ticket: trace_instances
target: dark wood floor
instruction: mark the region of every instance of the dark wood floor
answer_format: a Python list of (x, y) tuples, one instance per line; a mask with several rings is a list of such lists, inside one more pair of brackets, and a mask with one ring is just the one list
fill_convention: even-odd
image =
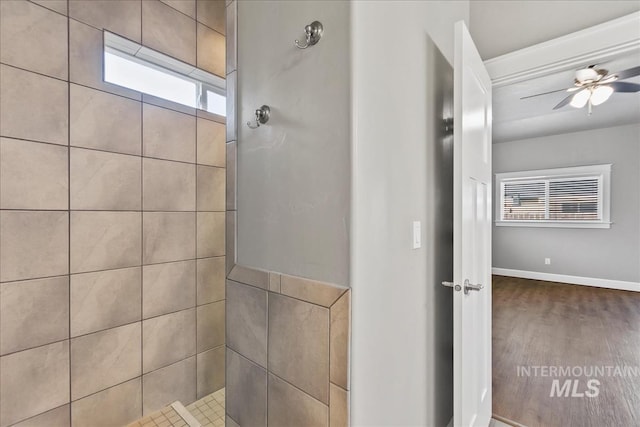
[[(640, 376), (613, 376), (595, 377), (600, 383), (598, 397), (549, 397), (554, 377), (536, 377), (518, 376), (517, 366), (621, 366), (640, 367), (640, 293), (507, 277), (493, 276), (493, 414), (530, 427), (566, 427), (570, 426), (583, 427), (640, 427)], [(586, 381), (591, 377), (581, 377), (577, 393), (587, 390)], [(566, 377), (556, 377), (563, 384)]]

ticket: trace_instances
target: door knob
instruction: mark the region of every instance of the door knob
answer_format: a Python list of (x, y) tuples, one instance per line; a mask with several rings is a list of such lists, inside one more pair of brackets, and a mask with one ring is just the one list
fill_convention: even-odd
[[(484, 285), (480, 284), (474, 285), (476, 284), (471, 284), (468, 279), (465, 279), (464, 286), (464, 293), (468, 295), (471, 290), (478, 291), (479, 291), (484, 288)], [(463, 288), (459, 285), (457, 285), (452, 282), (446, 281), (441, 282), (442, 286), (450, 287), (454, 288), (455, 291), (459, 291)]]
[(444, 286), (449, 287), (455, 288), (454, 289), (455, 291), (459, 291), (462, 289), (460, 285), (456, 285), (452, 282), (444, 281), (440, 283)]
[(471, 284), (468, 279), (465, 279), (464, 286), (464, 290), (465, 294), (468, 294), (471, 290), (478, 291), (479, 291), (484, 288), (484, 285), (480, 284)]

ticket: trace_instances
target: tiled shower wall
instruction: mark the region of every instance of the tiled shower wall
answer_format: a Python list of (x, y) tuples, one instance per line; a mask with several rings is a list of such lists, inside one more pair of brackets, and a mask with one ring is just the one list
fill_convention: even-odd
[(0, 5), (0, 292), (0, 425), (93, 426), (122, 425), (177, 399), (186, 404), (224, 386), (225, 330), (225, 119), (102, 82), (102, 28), (224, 77), (225, 73), (225, 2), (185, 0), (39, 0), (1, 0)]
[(227, 354), (226, 419), (227, 427), (242, 426), (308, 426), (345, 427), (349, 425), (350, 356), (350, 289), (292, 276), (246, 268), (236, 265), (227, 279)]

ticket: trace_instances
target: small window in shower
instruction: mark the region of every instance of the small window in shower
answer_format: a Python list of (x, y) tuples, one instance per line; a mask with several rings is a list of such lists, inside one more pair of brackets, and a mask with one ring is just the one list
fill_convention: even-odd
[(104, 80), (108, 82), (160, 98), (191, 107), (201, 109), (222, 116), (226, 116), (226, 110), (225, 79), (189, 65), (163, 54), (111, 33), (104, 31)]

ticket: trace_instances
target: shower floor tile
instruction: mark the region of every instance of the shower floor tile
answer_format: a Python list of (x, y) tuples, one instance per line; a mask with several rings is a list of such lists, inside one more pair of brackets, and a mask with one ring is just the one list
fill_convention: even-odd
[(202, 427), (223, 427), (225, 423), (225, 389), (223, 388), (187, 406), (188, 411), (201, 423)]
[[(200, 427), (224, 427), (225, 423), (225, 389), (223, 388), (192, 403), (186, 407), (187, 411), (200, 423)], [(127, 427), (191, 427), (172, 406), (168, 406), (128, 425)]]

